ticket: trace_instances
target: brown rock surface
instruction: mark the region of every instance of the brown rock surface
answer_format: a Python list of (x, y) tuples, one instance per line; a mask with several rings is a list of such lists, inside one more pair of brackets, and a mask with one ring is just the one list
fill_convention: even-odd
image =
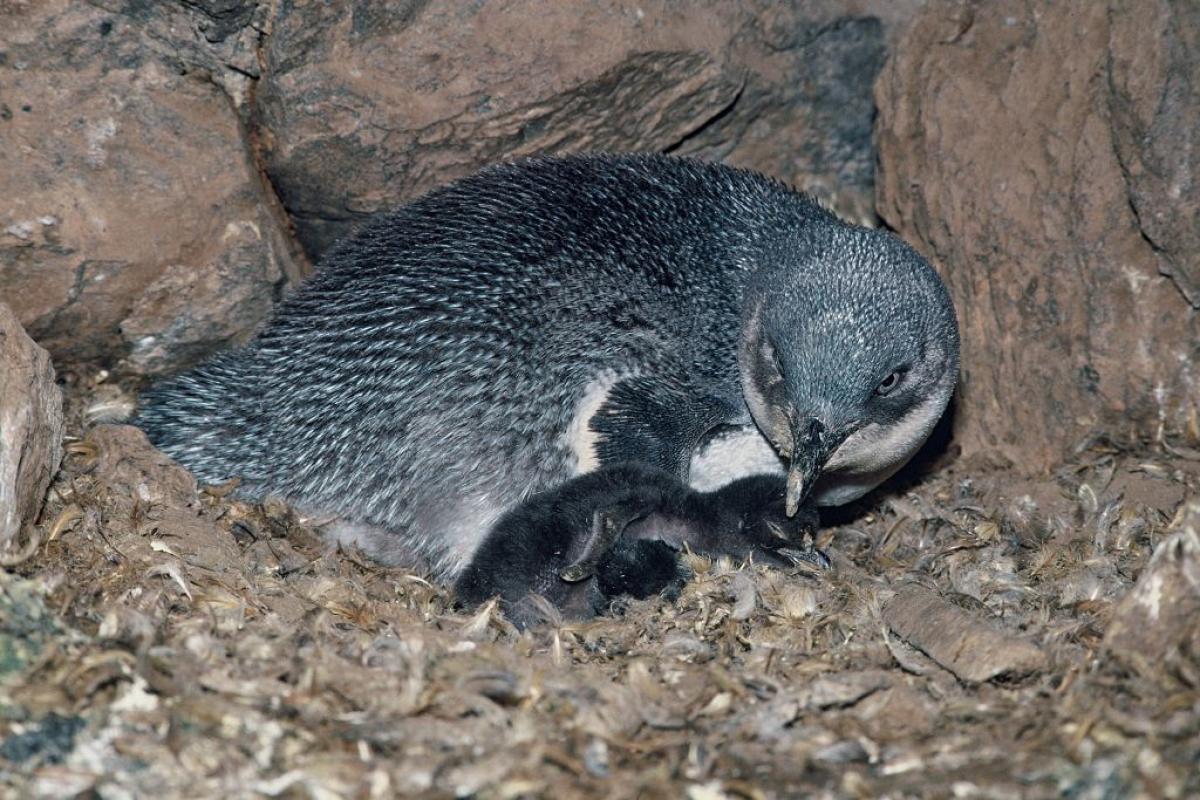
[(917, 585), (911, 585), (901, 589), (883, 609), (883, 619), (896, 634), (966, 682), (977, 683), (1004, 677), (1021, 677), (1046, 668), (1045, 656), (1034, 644), (996, 627), (992, 621), (969, 612), (939, 597), (936, 593)]
[(998, 449), (1026, 469), (1053, 464), (1074, 444), (1096, 428), (1147, 433), (1194, 428), (1200, 391), (1194, 366), (1200, 356), (1200, 314), (1195, 311), (1200, 159), (1196, 152), (1199, 13), (1195, 4), (1172, 2), (971, 3), (942, 0), (928, 4), (896, 49), (877, 84), (880, 171), (877, 188), (880, 215), (940, 265), (955, 297), (963, 333), (963, 380), (956, 425), (965, 450)]
[(937, 721), (937, 708), (926, 694), (903, 685), (898, 685), (867, 698), (856, 707), (857, 716), (865, 722), (876, 737), (889, 739), (907, 736), (925, 736), (935, 729)]
[(1159, 269), (1172, 278), (1193, 307), (1200, 309), (1200, 180), (1200, 88), (1200, 5), (1190, 0), (1157, 0), (1149, 2), (1112, 2), (1109, 77), (1118, 157), (1127, 179), (1129, 197), (1141, 231), (1159, 256)]
[(41, 507), (53, 474), (57, 471), (62, 456), (63, 418), (61, 393), (55, 382), (54, 373), (48, 354), (28, 337), (7, 304), (0, 303), (0, 561), (9, 556), (24, 524), (33, 521)]
[(154, 54), (174, 71), (197, 74), (221, 87), (243, 118), (249, 116), (249, 103), (255, 83), (261, 76), (260, 53), (263, 40), (268, 34), (268, 20), (276, 3), (259, 0), (186, 0), (182, 2), (110, 2), (102, 0), (94, 4), (109, 10), (108, 21), (115, 26), (130, 25), (139, 32), (139, 46)]
[(400, 203), (490, 162), (523, 155), (588, 149), (665, 150), (721, 158), (818, 189), (836, 185), (844, 208), (872, 218), (871, 84), (882, 63), (888, 33), (917, 3), (747, 2), (573, 2), (329, 4), (300, 0), (277, 6), (257, 100), (266, 165), (309, 253), (319, 253), (369, 214)]
[(155, 372), (181, 367), (219, 346), (244, 337), (267, 312), (282, 287), (301, 273), (280, 220), (244, 147), (238, 118), (225, 95), (202, 73), (187, 73), (176, 57), (163, 55), (164, 44), (146, 32), (153, 28), (145, 21), (64, 1), (10, 5), (0, 44), (0, 145), (8, 165), (0, 175), (0, 292), (30, 332), (62, 364), (91, 360), (110, 363), (123, 355), (136, 371)]

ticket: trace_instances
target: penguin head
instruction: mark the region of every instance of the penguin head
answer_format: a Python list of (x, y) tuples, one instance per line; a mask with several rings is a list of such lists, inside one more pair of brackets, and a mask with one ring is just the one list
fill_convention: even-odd
[(839, 505), (865, 494), (900, 468), (925, 441), (947, 405), (958, 377), (959, 339), (955, 312), (946, 288), (930, 264), (905, 243), (889, 233), (832, 222), (813, 235), (783, 239), (749, 281), (739, 348), (739, 369), (746, 403), (757, 425), (789, 465), (786, 508), (790, 517), (805, 499), (820, 505)]
[(763, 563), (787, 567), (799, 561), (814, 561), (813, 541), (820, 527), (819, 516), (808, 504), (792, 515), (785, 515), (785, 488), (778, 475), (756, 474), (735, 480), (708, 494), (710, 518), (716, 522), (712, 541), (706, 543), (710, 552), (738, 554), (745, 551)]

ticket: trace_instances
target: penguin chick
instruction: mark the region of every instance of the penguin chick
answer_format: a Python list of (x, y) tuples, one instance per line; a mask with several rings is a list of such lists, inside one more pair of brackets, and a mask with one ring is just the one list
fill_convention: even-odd
[(334, 519), (330, 534), (388, 563), (417, 561), (451, 580), (465, 567), (498, 518), (530, 495), (602, 466), (635, 460), (656, 466), (697, 487), (714, 488), (758, 471), (788, 475), (786, 508), (843, 503), (863, 494), (897, 470), (922, 443), (947, 404), (958, 374), (958, 337), (954, 311), (942, 282), (924, 259), (892, 234), (847, 224), (803, 195), (761, 175), (716, 164), (656, 155), (581, 155), (501, 164), (449, 185), (375, 221), (333, 249), (251, 342), (151, 388), (141, 399), (138, 419), (152, 442), (210, 484), (241, 477), (238, 493), (249, 500), (278, 495), (307, 515)]
[(500, 519), (457, 580), (453, 593), (463, 606), (474, 606), (498, 596), (508, 617), (521, 628), (543, 619), (531, 595), (539, 595), (568, 619), (585, 619), (605, 612), (616, 598), (628, 596), (640, 599), (657, 593), (675, 594), (689, 576), (678, 555), (685, 550), (782, 567), (804, 562), (828, 569), (828, 559), (811, 545), (818, 519), (810, 506), (791, 518), (784, 513), (785, 481), (781, 476), (759, 475), (736, 480), (708, 494), (691, 489), (669, 472), (643, 464), (629, 463), (602, 468), (530, 498)]

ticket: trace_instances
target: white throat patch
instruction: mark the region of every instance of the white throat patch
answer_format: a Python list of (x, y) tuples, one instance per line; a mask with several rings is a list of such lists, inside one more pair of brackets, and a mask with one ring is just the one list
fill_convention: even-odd
[[(812, 496), (813, 501), (820, 506), (842, 505), (863, 496), (897, 472), (924, 444), (946, 407), (945, 389), (935, 392), (890, 426), (868, 425), (850, 436), (835, 452), (826, 465)], [(740, 478), (758, 474), (786, 474), (786, 464), (758, 429), (751, 425), (716, 436), (693, 454), (690, 465), (689, 485), (700, 491), (711, 491)]]
[(826, 465), (813, 494), (814, 503), (823, 506), (841, 505), (863, 496), (898, 471), (924, 444), (945, 409), (947, 401), (940, 392), (934, 392), (893, 424), (886, 426), (870, 424), (851, 435), (835, 452)]

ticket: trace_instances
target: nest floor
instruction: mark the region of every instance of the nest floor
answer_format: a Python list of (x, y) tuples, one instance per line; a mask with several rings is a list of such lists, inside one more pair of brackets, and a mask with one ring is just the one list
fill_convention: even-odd
[(1183, 647), (1146, 653), (1137, 636), (1171, 632), (1139, 624), (1127, 601), (1158, 545), (1200, 520), (1190, 509), (1200, 487), (1200, 450), (1181, 441), (1119, 445), (1097, 438), (1055, 473), (1032, 479), (987, 462), (960, 460), (837, 514), (822, 540), (836, 567), (831, 573), (787, 572), (692, 558), (696, 576), (677, 600), (632, 602), (612, 617), (518, 632), (491, 606), (469, 615), (454, 611), (445, 587), (328, 546), (282, 505), (232, 502), (225, 487), (201, 487), (130, 427), (84, 425), (89, 390), (72, 398), (72, 441), (39, 528), (44, 541), (34, 557), (0, 576), (0, 795), (27, 797), (605, 797), (722, 798), (843, 797), (1182, 797), (1200, 794), (1200, 654)]

